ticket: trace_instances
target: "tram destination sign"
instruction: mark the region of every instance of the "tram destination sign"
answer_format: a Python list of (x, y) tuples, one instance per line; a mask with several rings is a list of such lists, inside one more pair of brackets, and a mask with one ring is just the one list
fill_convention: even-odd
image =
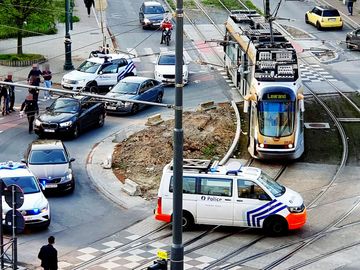
[(290, 96), (288, 94), (284, 93), (266, 93), (268, 94), (264, 95), (263, 99), (266, 100), (289, 100), (290, 98)]

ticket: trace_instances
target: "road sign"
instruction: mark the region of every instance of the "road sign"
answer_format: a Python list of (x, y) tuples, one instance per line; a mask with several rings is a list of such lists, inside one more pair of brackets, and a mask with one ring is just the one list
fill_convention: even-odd
[[(6, 203), (8, 204), (10, 208), (13, 208), (13, 199), (15, 204), (14, 206), (16, 210), (17, 209), (21, 207), (23, 205), (24, 201), (24, 194), (22, 190), (19, 186), (13, 184), (4, 188), (3, 194), (5, 198)], [(13, 197), (13, 193), (14, 195), (14, 200)]]
[(95, 0), (95, 9), (99, 11), (104, 11), (107, 7), (107, 0)]
[(8, 211), (5, 217), (5, 226), (6, 226), (11, 229), (13, 224), (13, 214), (15, 214), (14, 220), (15, 222), (15, 232), (18, 233), (22, 233), (25, 227), (25, 220), (22, 214), (17, 210), (14, 210), (12, 209)]

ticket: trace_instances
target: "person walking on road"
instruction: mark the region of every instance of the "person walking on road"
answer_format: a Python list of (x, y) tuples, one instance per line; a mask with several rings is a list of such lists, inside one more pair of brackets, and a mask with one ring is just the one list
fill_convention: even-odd
[(35, 115), (38, 110), (36, 103), (34, 100), (33, 96), (30, 92), (26, 97), (24, 102), (22, 103), (20, 111), (20, 116), (21, 118), (24, 114), (24, 112), (27, 116), (29, 126), (28, 130), (30, 135), (33, 131), (33, 123), (35, 119)]
[(347, 15), (352, 16), (353, 14), (353, 5), (355, 1), (356, 3), (356, 0), (347, 0), (347, 6), (349, 14)]
[(41, 72), (38, 67), (38, 64), (33, 64), (31, 69), (28, 75), (28, 77), (27, 79), (29, 84), (35, 86), (40, 86), (40, 80)]
[(54, 248), (55, 238), (54, 236), (50, 236), (48, 239), (48, 244), (41, 247), (38, 257), (41, 261), (41, 266), (42, 266), (44, 270), (56, 270), (58, 269), (58, 265), (57, 250)]
[[(0, 103), (2, 114), (2, 116), (10, 114), (9, 113), (9, 90), (7, 86), (8, 85), (0, 85)], [(2, 79), (3, 78), (0, 78), (0, 82)]]
[(91, 7), (94, 6), (95, 6), (94, 0), (84, 0), (84, 3), (87, 9), (88, 17), (90, 17)]
[[(48, 63), (46, 66), (45, 64), (45, 68), (42, 72), (42, 75), (44, 79), (44, 87), (46, 88), (50, 88), (52, 87), (52, 83), (51, 78), (52, 80), (52, 74), (50, 70)], [(50, 99), (50, 94), (48, 90), (44, 90), (44, 99)]]
[[(11, 85), (7, 86), (9, 90), (9, 112), (13, 112), (15, 111), (14, 107), (15, 99), (15, 86), (12, 85), (10, 86)], [(12, 74), (8, 74), (7, 78), (3, 81), (8, 82), (9, 82), (13, 83), (12, 76)]]

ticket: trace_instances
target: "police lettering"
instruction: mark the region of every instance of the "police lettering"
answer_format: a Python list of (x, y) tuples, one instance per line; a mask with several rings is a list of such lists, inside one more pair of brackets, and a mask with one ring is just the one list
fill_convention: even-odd
[(221, 198), (213, 197), (208, 196), (207, 199), (207, 201), (221, 201)]

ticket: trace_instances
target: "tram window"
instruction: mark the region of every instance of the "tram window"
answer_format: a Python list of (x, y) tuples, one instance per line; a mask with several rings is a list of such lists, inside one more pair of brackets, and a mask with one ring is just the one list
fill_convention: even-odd
[(269, 198), (268, 194), (258, 185), (252, 181), (239, 179), (237, 180), (238, 186), (238, 197), (241, 198), (256, 199), (265, 198)]

